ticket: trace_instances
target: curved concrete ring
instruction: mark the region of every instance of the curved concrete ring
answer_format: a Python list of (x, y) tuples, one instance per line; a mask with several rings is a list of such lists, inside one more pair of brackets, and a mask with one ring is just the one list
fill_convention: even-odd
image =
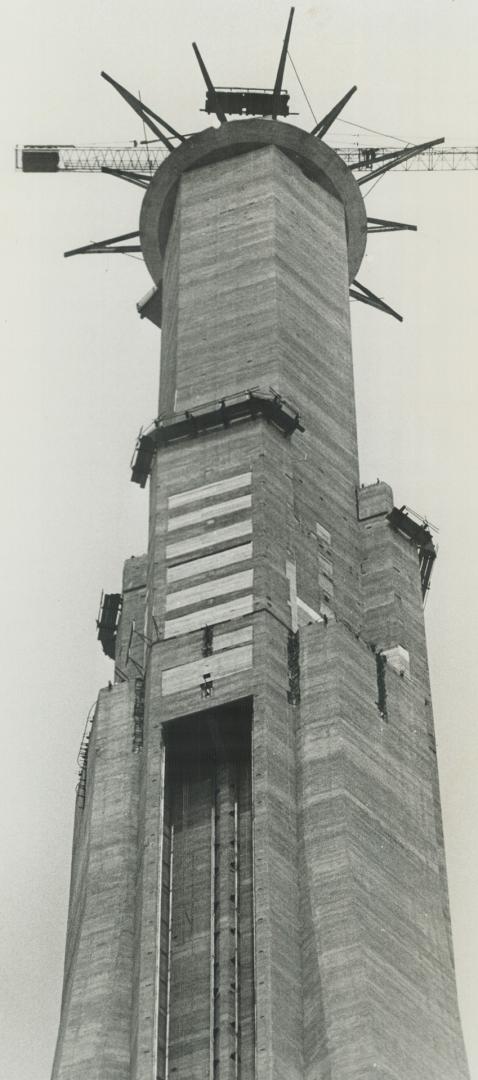
[(356, 277), (365, 250), (367, 231), (365, 207), (360, 190), (352, 174), (339, 156), (320, 140), (299, 128), (278, 121), (253, 119), (228, 122), (217, 128), (209, 128), (191, 137), (174, 150), (154, 174), (143, 201), (140, 217), (140, 237), (144, 259), (155, 284), (159, 285), (162, 279), (163, 259), (172, 219), (177, 186), (183, 172), (273, 144), (298, 163), (305, 173), (335, 195), (344, 206), (348, 249), (349, 281)]

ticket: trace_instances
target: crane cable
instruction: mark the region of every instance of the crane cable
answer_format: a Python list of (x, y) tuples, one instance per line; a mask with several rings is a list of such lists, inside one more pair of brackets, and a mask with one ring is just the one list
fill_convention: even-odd
[(317, 126), (318, 121), (304, 87), (297, 70), (291, 55), (289, 50), (287, 54), (295, 74), (298, 82), (311, 113), (315, 123)]
[[(373, 129), (354, 121), (348, 121), (338, 117), (338, 122), (361, 129), (361, 130), (387, 138), (393, 139), (407, 146), (411, 145), (410, 140), (405, 140), (397, 136), (393, 136)], [(295, 74), (298, 82), (315, 123), (317, 125), (318, 121), (311, 104), (290, 52), (288, 50), (287, 54)], [(364, 196), (364, 199), (368, 197), (383, 177), (383, 174), (376, 179), (376, 181)]]
[[(355, 121), (347, 121), (338, 116), (337, 121), (346, 125), (358, 128), (369, 133), (375, 134), (385, 138), (389, 138), (402, 143), (406, 146), (411, 145), (411, 142), (395, 135), (391, 135), (368, 127)], [(298, 82), (316, 125), (318, 121), (313, 109), (309, 98), (306, 92), (290, 52), (288, 51), (288, 56)]]

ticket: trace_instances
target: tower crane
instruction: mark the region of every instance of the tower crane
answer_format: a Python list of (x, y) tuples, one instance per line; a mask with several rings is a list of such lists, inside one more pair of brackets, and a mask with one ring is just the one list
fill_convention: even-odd
[[(25, 172), (103, 172), (147, 190), (156, 171), (168, 155), (195, 141), (195, 133), (184, 135), (106, 72), (101, 72), (102, 77), (117, 91), (152, 134), (153, 138), (122, 145), (25, 145), (16, 147), (16, 167)], [(478, 146), (445, 147), (443, 137), (416, 145), (386, 146), (345, 146), (332, 148), (348, 170), (354, 173), (359, 186), (376, 179), (392, 169), (407, 171), (460, 171), (478, 169)], [(294, 12), (293, 6), (290, 12), (273, 88), (218, 87), (214, 83), (196, 43), (192, 46), (207, 89), (203, 112), (214, 115), (221, 126), (226, 125), (229, 117), (266, 119), (275, 121), (289, 117), (289, 93), (282, 86), (287, 57), (293, 63), (288, 50)], [(65, 257), (81, 254), (100, 254), (142, 252), (139, 230), (134, 230), (66, 251)], [(310, 135), (321, 142), (358, 88), (354, 85), (312, 128)], [(350, 292), (351, 298), (373, 307), (401, 321), (401, 316), (365, 286), (354, 279)], [(369, 234), (406, 230), (416, 231), (416, 226), (396, 221), (367, 216), (365, 229)], [(160, 289), (155, 288), (155, 315), (150, 314), (151, 298), (137, 309), (159, 325)]]

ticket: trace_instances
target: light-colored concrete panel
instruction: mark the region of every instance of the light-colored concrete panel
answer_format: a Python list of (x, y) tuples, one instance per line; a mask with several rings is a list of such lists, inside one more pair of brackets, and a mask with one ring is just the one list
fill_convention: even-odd
[(198, 576), (238, 562), (246, 561), (252, 558), (253, 550), (252, 542), (244, 544), (193, 560), (168, 568), (167, 573), (167, 580), (168, 584), (191, 577)]
[(321, 573), (331, 578), (333, 577), (333, 565), (331, 560), (319, 554), (318, 561), (319, 569)]
[(184, 514), (169, 518), (168, 523), (168, 530), (169, 532), (205, 521), (212, 520), (217, 517), (238, 512), (251, 506), (251, 495), (247, 494), (236, 498), (226, 500), (219, 503), (204, 506), (197, 510)]
[(289, 583), (289, 592), (290, 598), (289, 602), (291, 611), (291, 629), (294, 634), (298, 628), (297, 601), (296, 564), (288, 560), (286, 562), (286, 573)]
[(165, 638), (176, 636), (204, 626), (226, 621), (253, 612), (253, 597), (251, 593), (245, 596), (203, 609), (194, 611), (186, 615), (173, 619), (166, 620), (164, 634)]
[(162, 692), (166, 695), (201, 684), (206, 673), (214, 681), (220, 677), (252, 667), (252, 645), (245, 645), (214, 656), (207, 656), (199, 660), (164, 671), (162, 677)]
[(399, 645), (398, 645), (382, 651), (382, 655), (385, 656), (388, 665), (394, 670), (402, 676), (406, 675), (410, 677), (410, 654), (408, 650)]
[(252, 533), (252, 519), (247, 519), (219, 529), (209, 531), (190, 537), (186, 539), (168, 544), (166, 550), (166, 557), (170, 559), (208, 547), (211, 547)]
[(169, 594), (166, 599), (166, 611), (174, 610), (209, 599), (213, 597), (235, 592), (248, 588), (252, 588), (253, 580), (253, 569), (235, 573), (217, 579), (207, 580), (198, 585)]
[(214, 635), (213, 642), (213, 653), (220, 652), (220, 651), (252, 640), (253, 636), (253, 626), (249, 625), (233, 631)]
[(185, 491), (180, 492), (173, 495), (168, 498), (168, 503), (169, 509), (174, 509), (181, 506), (188, 505), (192, 502), (201, 500), (244, 487), (250, 486), (251, 480), (251, 471), (234, 476), (228, 477), (222, 480)]
[(316, 524), (316, 531), (318, 539), (326, 546), (330, 547), (331, 541), (331, 536), (329, 531), (322, 525), (317, 521)]
[(305, 625), (311, 622), (322, 622), (323, 620), (321, 615), (297, 596), (297, 614), (299, 625)]

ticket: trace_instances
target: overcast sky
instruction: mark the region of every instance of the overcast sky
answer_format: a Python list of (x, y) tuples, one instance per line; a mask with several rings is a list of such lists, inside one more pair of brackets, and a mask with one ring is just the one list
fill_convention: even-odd
[[(62, 260), (63, 250), (137, 228), (141, 192), (115, 179), (90, 175), (25, 176), (12, 170), (14, 143), (109, 143), (142, 138), (140, 122), (98, 74), (103, 68), (185, 132), (205, 127), (203, 84), (189, 43), (197, 39), (216, 84), (271, 86), (289, 9), (281, 0), (204, 1), (85, 0), (80, 4), (19, 0), (9, 15), (4, 65), (1, 177), (3, 189), (2, 259), (3, 415), (2, 643), (4, 716), (1, 797), (3, 833), (0, 936), (2, 1038), (0, 1080), (49, 1080), (59, 1015), (77, 754), (88, 709), (113, 672), (96, 641), (95, 621), (101, 589), (119, 590), (123, 559), (146, 549), (148, 495), (129, 481), (129, 462), (137, 431), (156, 414), (160, 334), (151, 324), (139, 322), (134, 305), (151, 285), (141, 260), (117, 256)], [(404, 325), (355, 303), (352, 314), (362, 481), (382, 478), (393, 485), (397, 506), (406, 503), (439, 526), (439, 555), (426, 612), (460, 1003), (472, 1079), (478, 1080), (478, 829), (476, 682), (478, 572), (474, 549), (478, 521), (477, 496), (476, 253), (478, 249), (478, 171), (463, 173), (399, 173), (385, 177), (366, 200), (369, 214), (418, 223), (419, 232), (370, 237), (360, 279), (405, 315)], [(362, 131), (358, 124), (414, 143), (442, 135), (453, 145), (478, 144), (477, 0), (323, 0), (319, 3), (298, 1), (290, 52), (314, 110), (320, 118), (355, 82), (360, 88), (331, 134), (331, 143), (382, 145), (382, 136)], [(285, 78), (299, 124), (309, 129), (313, 122), (290, 63)]]

